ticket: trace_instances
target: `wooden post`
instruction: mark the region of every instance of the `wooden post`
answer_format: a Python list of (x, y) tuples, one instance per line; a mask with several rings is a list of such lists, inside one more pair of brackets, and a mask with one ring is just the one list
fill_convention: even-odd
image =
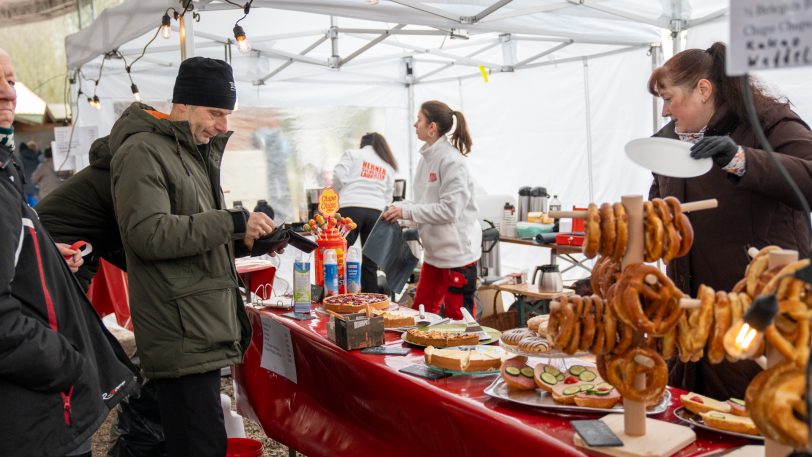
[[(786, 250), (782, 249), (768, 252), (769, 262), (769, 269), (771, 269), (789, 264), (798, 260), (798, 252), (793, 250)], [(792, 448), (766, 437), (765, 438), (765, 456), (770, 457), (783, 457), (788, 455), (793, 452)], [(765, 352), (767, 363), (767, 368), (771, 368), (776, 365), (785, 361), (783, 355), (767, 343)]]
[[(644, 229), (643, 200), (641, 195), (634, 196), (622, 196), (621, 200), (628, 216), (628, 245), (626, 253), (622, 261), (622, 269), (631, 264), (644, 262)], [(642, 436), (646, 434), (646, 406), (644, 402), (632, 401), (625, 397), (623, 401), (624, 409), (624, 432), (630, 436)], [(638, 374), (634, 380), (634, 387), (642, 390), (645, 386), (646, 374)], [(643, 335), (636, 331), (634, 338), (636, 343), (642, 339)]]

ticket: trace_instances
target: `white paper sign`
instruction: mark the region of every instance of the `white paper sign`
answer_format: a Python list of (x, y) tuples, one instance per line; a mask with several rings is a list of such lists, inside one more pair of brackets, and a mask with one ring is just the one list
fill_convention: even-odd
[(276, 321), (269, 317), (261, 316), (263, 332), (263, 347), (260, 366), (265, 369), (278, 374), (288, 379), (294, 383), (297, 383), (297, 377), (290, 330), (283, 324)]
[(78, 171), (89, 163), (88, 155), (90, 147), (94, 141), (98, 138), (98, 126), (93, 126), (77, 127), (58, 127), (54, 128), (54, 132), (55, 140), (52, 144), (53, 159), (55, 171), (73, 170)]
[(739, 75), (755, 70), (785, 68), (812, 65), (812, 0), (730, 0), (730, 42), (727, 64), (727, 73), (732, 76)]

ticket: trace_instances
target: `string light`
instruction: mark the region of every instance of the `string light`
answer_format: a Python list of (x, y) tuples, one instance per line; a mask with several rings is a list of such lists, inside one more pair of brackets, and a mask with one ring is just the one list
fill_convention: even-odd
[(252, 48), (246, 37), (246, 35), (242, 27), (236, 24), (233, 30), (235, 39), (238, 49), (242, 54), (249, 54)]
[(131, 90), (134, 98), (137, 102), (141, 102), (141, 98), (138, 87), (135, 83), (131, 83)]
[(96, 95), (94, 95), (91, 103), (92, 104), (90, 105), (98, 110), (102, 109), (101, 108), (100, 98)]
[(162, 35), (164, 39), (169, 39), (171, 35), (171, 19), (169, 15), (168, 11), (163, 15), (161, 23), (162, 24), (160, 29)]

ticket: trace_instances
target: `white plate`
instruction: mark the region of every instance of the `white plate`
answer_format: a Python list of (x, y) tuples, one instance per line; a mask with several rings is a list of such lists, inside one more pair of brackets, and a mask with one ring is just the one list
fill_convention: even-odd
[(704, 422), (701, 416), (697, 415), (683, 407), (679, 407), (674, 412), (674, 416), (682, 421), (704, 429), (722, 434), (725, 434), (758, 441), (764, 441), (764, 437), (760, 435), (753, 435), (735, 432), (712, 427), (704, 423)]
[[(564, 412), (584, 412), (605, 414), (607, 413), (622, 413), (623, 409), (622, 402), (617, 404), (612, 408), (595, 408), (561, 404), (554, 401), (551, 395), (546, 392), (539, 389), (528, 391), (523, 391), (509, 390), (507, 385), (500, 375), (483, 391), (489, 396), (500, 399), (529, 406)], [(670, 391), (667, 390), (662, 400), (654, 407), (647, 409), (646, 415), (655, 415), (666, 411), (670, 403), (671, 397)]]
[(537, 353), (526, 352), (519, 349), (518, 345), (509, 345), (500, 340), (499, 345), (506, 351), (513, 354), (529, 357), (553, 359), (572, 358), (576, 358), (590, 355), (590, 352), (577, 352), (573, 354), (567, 354), (551, 347), (550, 351), (546, 352), (535, 352)]
[(696, 160), (690, 157), (691, 143), (665, 138), (640, 138), (628, 142), (625, 147), (626, 155), (637, 165), (661, 175), (679, 178), (686, 178), (700, 176), (706, 173), (711, 169), (713, 162), (710, 158)]

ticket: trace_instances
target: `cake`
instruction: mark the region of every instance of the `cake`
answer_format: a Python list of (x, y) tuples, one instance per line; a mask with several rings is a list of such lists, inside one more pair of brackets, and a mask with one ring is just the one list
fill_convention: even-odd
[(327, 297), (323, 300), (323, 305), (325, 309), (333, 312), (347, 314), (352, 313), (365, 312), (367, 305), (372, 309), (385, 310), (389, 308), (390, 302), (388, 296), (382, 294), (366, 293), (354, 293), (350, 294), (344, 294)]
[(433, 346), (436, 348), (440, 348), (456, 346), (475, 345), (479, 344), (479, 336), (474, 333), (463, 333), (451, 331), (435, 330), (409, 329), (405, 334), (406, 341), (419, 345), (426, 346)]
[(501, 357), (474, 350), (445, 349), (428, 346), (424, 352), (425, 364), (440, 368), (455, 371), (478, 371), (499, 370), (501, 363)]
[(398, 328), (414, 326), (415, 324), (415, 318), (414, 314), (402, 311), (384, 311), (379, 314), (384, 320), (384, 328)]

